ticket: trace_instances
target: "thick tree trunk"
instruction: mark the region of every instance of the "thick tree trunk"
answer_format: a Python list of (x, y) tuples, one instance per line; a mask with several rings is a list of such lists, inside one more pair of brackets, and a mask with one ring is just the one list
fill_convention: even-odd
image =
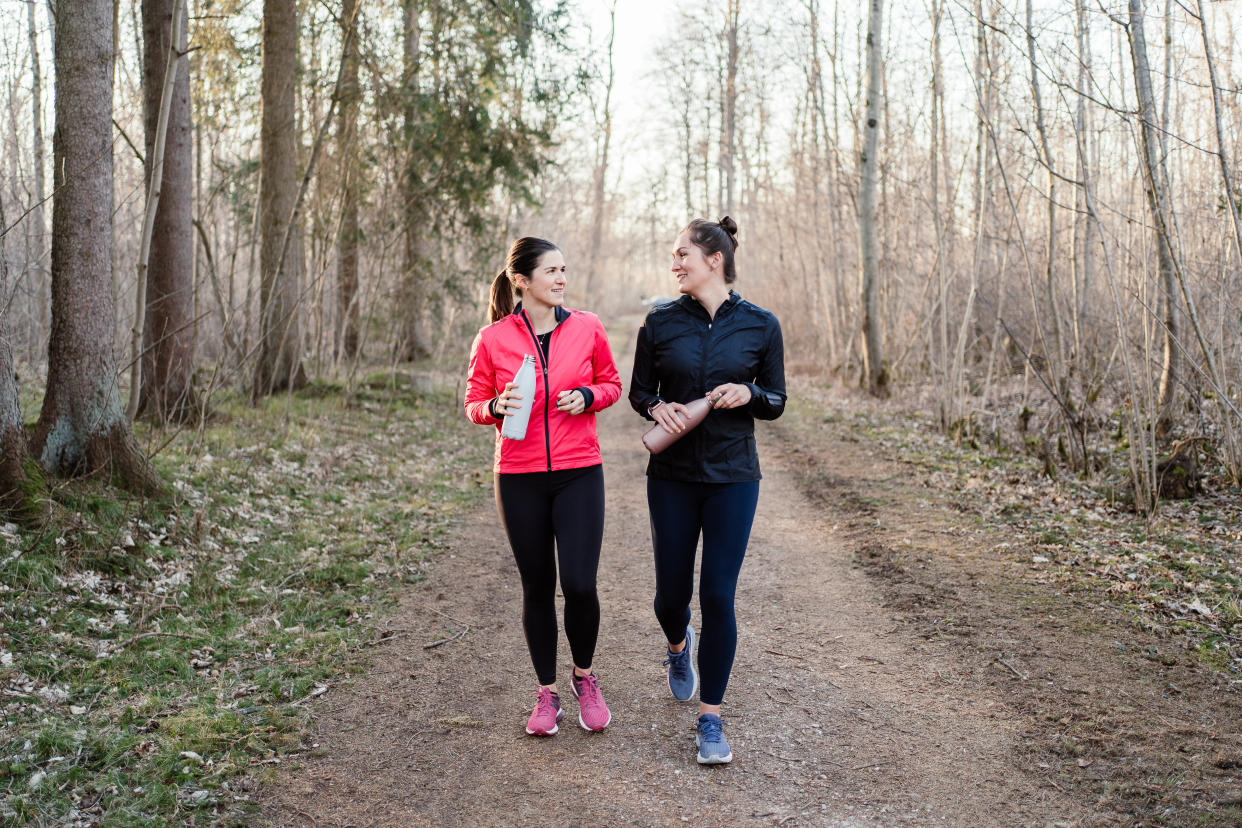
[(1074, 312), (1073, 323), (1075, 355), (1085, 354), (1083, 338), (1083, 322), (1090, 299), (1093, 278), (1095, 249), (1094, 226), (1088, 219), (1086, 205), (1091, 196), (1088, 190), (1094, 178), (1094, 141), (1091, 128), (1091, 114), (1088, 101), (1091, 66), (1089, 19), (1086, 6), (1087, 0), (1075, 0), (1076, 12), (1076, 38), (1079, 56), (1076, 89), (1078, 94), (1073, 125), (1077, 134), (1076, 147), (1076, 162), (1078, 179), (1082, 183), (1076, 192), (1076, 205), (1074, 227)]
[(866, 42), (866, 103), (863, 127), (863, 146), (860, 162), (861, 169), (858, 208), (860, 275), (860, 300), (863, 355), (863, 386), (873, 394), (882, 395), (887, 394), (888, 376), (883, 357), (878, 308), (879, 280), (876, 230), (877, 216), (876, 190), (879, 164), (877, 154), (879, 124), (882, 108), (881, 91), (882, 47), (881, 43), (883, 0), (869, 0), (869, 19)]
[(260, 210), (261, 238), (260, 261), (259, 346), (252, 390), (253, 399), (281, 390), (300, 387), (306, 381), (301, 359), (300, 288), (303, 265), (302, 241), (294, 215), (299, 186), (296, 106), (298, 41), (297, 0), (264, 0), (261, 94), (262, 100)]
[(359, 225), (359, 184), (360, 168), (357, 127), (360, 93), (358, 80), (360, 57), (356, 33), (358, 0), (344, 0), (342, 11), (342, 36), (344, 41), (342, 71), (341, 95), (337, 135), (342, 185), (342, 215), (338, 235), (339, 255), (338, 264), (336, 344), (340, 358), (352, 359), (357, 355), (359, 346), (359, 315), (358, 284), (360, 230)]
[(403, 320), (401, 338), (398, 346), (400, 359), (408, 361), (424, 357), (432, 353), (427, 330), (424, 275), (426, 266), (423, 248), (423, 226), (427, 216), (422, 208), (420, 159), (415, 154), (416, 137), (421, 126), (418, 104), (420, 49), (419, 0), (403, 0), (403, 73), (402, 84), (404, 100), (403, 126), (405, 138), (402, 211), (404, 246), (404, 258), (399, 317)]
[(1157, 131), (1158, 117), (1152, 87), (1144, 29), (1142, 0), (1129, 0), (1128, 38), (1133, 62), (1133, 73), (1140, 119), (1140, 163), (1149, 210), (1156, 233), (1158, 273), (1164, 331), (1162, 363), (1157, 405), (1161, 431), (1166, 431), (1172, 423), (1172, 403), (1181, 363), (1176, 343), (1180, 334), (1180, 318), (1172, 246), (1172, 227), (1160, 140)]
[(112, 161), (112, 9), (109, 0), (60, 0), (54, 65), (57, 81), (55, 134), (53, 143), (56, 194), (53, 202), (52, 299), (47, 388), (32, 447), (44, 469), (53, 475), (68, 476), (102, 472), (121, 485), (143, 494), (162, 490), (161, 481), (133, 441), (118, 392), (114, 344), (115, 313), (111, 288), (113, 166)]
[[(179, 57), (173, 79), (165, 136), (159, 201), (154, 216), (147, 265), (140, 397), (138, 412), (160, 422), (182, 421), (197, 415), (198, 408), (193, 386), (193, 363), (195, 347), (194, 308), (192, 127), (190, 114), (188, 58)], [(187, 27), (186, 14), (180, 14), (180, 31), (175, 38), (171, 29), (176, 0), (143, 0), (144, 71), (145, 173), (149, 186), (156, 158), (157, 129), (170, 49), (181, 49), (186, 42)]]

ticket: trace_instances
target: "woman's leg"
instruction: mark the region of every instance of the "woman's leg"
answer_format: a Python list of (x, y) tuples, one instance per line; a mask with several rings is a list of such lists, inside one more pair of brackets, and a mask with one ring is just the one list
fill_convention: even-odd
[(602, 542), (605, 504), (604, 480), (602, 466), (596, 466), (553, 473), (552, 520), (555, 536), (562, 591), (565, 600), (564, 621), (566, 634), (575, 666), (585, 669), (592, 667), (600, 619), (600, 609), (596, 584)]
[(702, 626), (699, 642), (700, 704), (714, 707), (721, 704), (728, 681), (736, 649), (737, 631), (734, 610), (734, 596), (750, 533), (758, 497), (759, 483), (755, 481), (715, 486), (716, 491), (705, 499), (702, 509), (703, 535), (703, 559), (701, 569), (700, 595)]
[(647, 487), (656, 576), (655, 613), (670, 645), (678, 645), (683, 641), (690, 618), (690, 603), (693, 593), (693, 575), (696, 550), (702, 525), (700, 517), (700, 485), (649, 478)]
[(546, 473), (496, 474), (495, 487), (498, 509), (512, 548), (521, 579), (523, 592), (523, 624), (531, 659), (540, 685), (554, 685), (556, 677), (556, 654), (558, 633), (555, 609), (556, 572), (555, 568), (551, 500)]

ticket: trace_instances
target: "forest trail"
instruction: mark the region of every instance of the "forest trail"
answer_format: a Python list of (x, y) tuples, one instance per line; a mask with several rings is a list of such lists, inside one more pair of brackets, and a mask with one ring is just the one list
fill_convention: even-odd
[[(640, 421), (622, 400), (600, 418), (609, 507), (599, 581), (603, 617), (595, 667), (614, 719), (605, 733), (587, 733), (577, 725), (573, 695), (563, 692), (567, 715), (559, 735), (539, 740), (523, 734), (535, 683), (522, 635), (519, 579), (491, 502), (462, 524), (449, 553), (434, 561), (383, 627), (400, 632), (375, 648), (373, 664), (360, 678), (316, 701), (314, 746), (298, 767), (283, 769), (262, 796), (265, 816), (277, 825), (705, 824), (934, 825), (1079, 823), (1086, 816), (1078, 803), (1020, 768), (1021, 722), (1001, 695), (944, 681), (959, 670), (952, 652), (931, 647), (887, 610), (830, 512), (807, 497), (790, 465), (802, 462), (767, 425), (759, 429), (764, 477), (757, 517), (738, 591), (739, 649), (723, 713), (736, 759), (730, 766), (700, 768), (693, 759), (696, 704), (673, 701), (664, 682), (663, 640), (651, 610), (652, 572)], [(840, 457), (839, 476), (876, 474), (864, 454)], [(567, 685), (568, 648), (561, 635), (561, 685)], [(467, 627), (469, 633), (431, 649), (424, 646)], [(623, 361), (629, 340), (613, 343)]]

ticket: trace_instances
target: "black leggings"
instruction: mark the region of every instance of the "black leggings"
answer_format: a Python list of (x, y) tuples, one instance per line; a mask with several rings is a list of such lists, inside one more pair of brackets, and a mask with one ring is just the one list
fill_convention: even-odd
[(759, 491), (759, 481), (717, 484), (669, 481), (648, 477), (648, 495), (656, 574), (655, 614), (670, 644), (682, 642), (690, 616), (696, 549), (701, 535), (703, 548), (699, 591), (701, 622), (697, 657), (700, 675), (700, 702), (714, 706), (722, 703), (734, 659), (737, 640), (734, 596), (754, 517)]
[(586, 668), (592, 666), (600, 618), (596, 581), (603, 531), (604, 507), (604, 479), (601, 464), (584, 468), (545, 472), (494, 475), (497, 505), (518, 566), (523, 588), (523, 624), (532, 661), (540, 685), (554, 684), (556, 677), (556, 656), (558, 636), (555, 602), (558, 561), (561, 585), (565, 601), (565, 629), (575, 666)]

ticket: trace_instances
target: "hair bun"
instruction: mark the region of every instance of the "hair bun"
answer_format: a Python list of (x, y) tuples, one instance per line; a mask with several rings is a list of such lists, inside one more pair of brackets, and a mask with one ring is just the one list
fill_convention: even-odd
[(726, 215), (719, 220), (718, 224), (729, 236), (735, 248), (739, 245), (737, 237), (738, 227), (736, 221), (729, 216)]

